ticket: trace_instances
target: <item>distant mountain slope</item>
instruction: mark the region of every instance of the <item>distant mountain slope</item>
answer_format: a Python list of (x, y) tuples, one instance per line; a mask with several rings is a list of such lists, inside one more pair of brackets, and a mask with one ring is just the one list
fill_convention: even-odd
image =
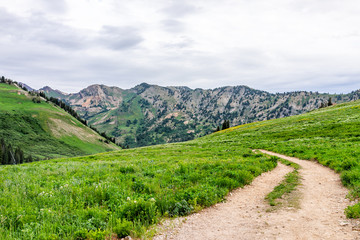
[[(303, 113), (318, 108), (322, 103), (326, 103), (331, 96), (333, 103), (340, 103), (360, 99), (360, 90), (347, 94), (322, 94), (315, 92), (307, 92), (303, 91), (272, 94), (265, 91), (256, 90), (246, 86), (224, 87), (213, 89), (191, 89), (187, 87), (163, 87), (144, 83), (126, 91), (116, 87), (110, 87), (102, 85), (93, 85), (82, 90), (78, 93), (60, 96), (60, 98), (69, 104), (85, 119), (100, 130), (116, 137), (119, 142), (132, 147), (188, 140), (210, 133), (225, 120), (230, 120), (231, 125), (235, 125), (264, 120), (284, 117)], [(56, 97), (58, 93), (52, 89), (43, 90), (50, 96)]]
[(20, 147), (24, 150), (25, 154), (30, 154), (39, 158), (49, 158), (77, 156), (98, 153), (113, 150), (118, 150), (119, 148), (112, 144), (106, 144), (104, 139), (95, 132), (81, 123), (73, 117), (63, 110), (32, 95), (14, 85), (9, 85), (4, 83), (0, 83), (0, 138), (4, 138), (6, 142), (10, 143), (14, 146)]

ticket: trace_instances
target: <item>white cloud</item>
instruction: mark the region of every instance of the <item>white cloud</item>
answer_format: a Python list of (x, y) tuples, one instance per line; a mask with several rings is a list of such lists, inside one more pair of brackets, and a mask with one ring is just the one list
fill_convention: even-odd
[(190, 87), (212, 88), (227, 85), (247, 85), (254, 88), (277, 92), (296, 90), (347, 92), (360, 88), (358, 65), (360, 61), (360, 31), (358, 27), (360, 23), (360, 5), (357, 0), (330, 1), (316, 0), (293, 1), (281, 0), (227, 0), (221, 1), (209, 0), (189, 1), (161, 0), (148, 1), (142, 0), (79, 0), (73, 1), (67, 0), (54, 2), (42, 0), (0, 0), (0, 24), (8, 27), (0, 29), (0, 50), (2, 54), (0, 61), (1, 74), (39, 88), (46, 84), (64, 91), (77, 91), (93, 83), (100, 83), (128, 88), (142, 82), (164, 85), (186, 85)]

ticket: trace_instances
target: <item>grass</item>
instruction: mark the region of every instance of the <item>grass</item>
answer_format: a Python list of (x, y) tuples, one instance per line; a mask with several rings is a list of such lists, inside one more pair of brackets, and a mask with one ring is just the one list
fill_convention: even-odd
[[(165, 217), (183, 216), (223, 200), (229, 191), (249, 183), (262, 172), (271, 170), (278, 164), (276, 159), (252, 152), (251, 149), (261, 148), (305, 159), (315, 159), (321, 163), (334, 169), (341, 174), (343, 183), (352, 189), (354, 198), (359, 196), (356, 189), (360, 189), (359, 145), (360, 139), (360, 101), (310, 112), (304, 115), (243, 125), (222, 131), (188, 142), (147, 147), (67, 159), (57, 159), (18, 166), (0, 166), (0, 239), (103, 239), (111, 237), (121, 237), (129, 233), (134, 237), (146, 236), (147, 229)], [(356, 217), (359, 207), (356, 205), (348, 211), (350, 217)], [(280, 187), (278, 193), (287, 192), (286, 187)], [(294, 183), (294, 177), (289, 176), (289, 181)]]
[(61, 109), (51, 104), (44, 101), (40, 103), (33, 103), (31, 96), (26, 96), (25, 92), (14, 86), (2, 83), (0, 86), (0, 138), (4, 138), (6, 142), (22, 148), (26, 155), (30, 154), (39, 158), (48, 158), (67, 157), (92, 154), (119, 149), (114, 145), (100, 142), (101, 137)]
[[(306, 114), (280, 119), (260, 122), (238, 126), (228, 130), (226, 135), (212, 136), (214, 142), (220, 139), (224, 141), (235, 137), (241, 135), (243, 141), (253, 148), (260, 148), (304, 159), (317, 161), (321, 164), (329, 167), (339, 173), (343, 184), (351, 190), (349, 196), (353, 199), (358, 199), (360, 196), (360, 150), (359, 146), (360, 140), (360, 100), (348, 103), (336, 105), (323, 109), (315, 110)], [(360, 203), (349, 207), (345, 210), (347, 217), (360, 217)]]
[(56, 236), (60, 239), (73, 239), (81, 233), (85, 233), (87, 239), (92, 234), (100, 234), (111, 235), (123, 225), (129, 227), (123, 231), (130, 231), (134, 237), (143, 235), (148, 227), (157, 222), (163, 217), (181, 216), (222, 201), (229, 191), (249, 183), (262, 172), (270, 170), (276, 166), (276, 162), (260, 154), (255, 154), (243, 147), (226, 143), (213, 144), (206, 141), (199, 140), (192, 142), (126, 150), (114, 153), (104, 153), (99, 155), (67, 159), (59, 159), (16, 166), (6, 166), (1, 168), (0, 183), (0, 212), (4, 217), (0, 224), (0, 239), (30, 239), (30, 236), (38, 236), (33, 239), (50, 238)]
[(280, 184), (275, 187), (273, 191), (268, 194), (265, 199), (269, 202), (270, 206), (275, 206), (282, 203), (279, 200), (284, 198), (285, 196), (283, 195), (288, 195), (294, 191), (300, 183), (300, 176), (298, 170), (300, 169), (300, 165), (297, 164), (293, 162), (280, 158), (275, 158), (285, 165), (292, 167), (294, 170), (286, 175), (284, 179)]

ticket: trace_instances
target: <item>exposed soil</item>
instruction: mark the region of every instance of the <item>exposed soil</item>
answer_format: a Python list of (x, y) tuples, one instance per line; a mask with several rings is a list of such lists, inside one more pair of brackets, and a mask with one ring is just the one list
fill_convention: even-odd
[(227, 197), (227, 201), (187, 217), (165, 222), (162, 226), (162, 234), (154, 237), (154, 239), (268, 239), (360, 239), (359, 228), (359, 221), (346, 219), (344, 209), (350, 204), (346, 197), (348, 191), (342, 185), (338, 174), (320, 164), (261, 150), (262, 152), (284, 158), (298, 164), (303, 168), (298, 171), (302, 179), (302, 183), (294, 194), (299, 198), (299, 208), (285, 207), (268, 212), (270, 205), (263, 199), (292, 169), (279, 163), (273, 171), (262, 174), (249, 185), (234, 191)]

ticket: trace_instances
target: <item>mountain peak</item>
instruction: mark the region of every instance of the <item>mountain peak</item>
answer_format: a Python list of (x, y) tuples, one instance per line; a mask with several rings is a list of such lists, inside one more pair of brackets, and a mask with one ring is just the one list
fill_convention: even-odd
[(48, 96), (56, 98), (61, 98), (61, 99), (68, 95), (70, 95), (59, 90), (52, 89), (51, 87), (47, 86), (44, 87), (38, 90), (39, 91), (45, 92)]
[(131, 89), (132, 90), (136, 93), (139, 94), (143, 93), (145, 90), (153, 86), (154, 85), (151, 85), (147, 83), (144, 82), (140, 84)]
[(44, 92), (50, 91), (54, 91), (51, 87), (47, 86), (44, 87), (38, 90), (41, 91), (46, 91)]

